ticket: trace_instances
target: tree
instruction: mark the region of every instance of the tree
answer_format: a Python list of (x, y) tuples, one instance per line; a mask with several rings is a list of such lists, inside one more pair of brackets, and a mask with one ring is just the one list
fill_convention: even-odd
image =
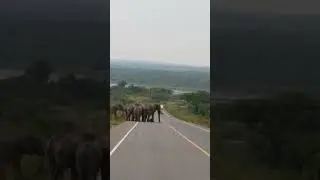
[(124, 88), (127, 84), (128, 83), (124, 80), (118, 82), (118, 86)]
[(30, 66), (26, 68), (25, 73), (26, 76), (29, 77), (36, 82), (39, 83), (43, 84), (48, 82), (50, 74), (53, 72), (53, 68), (51, 66), (47, 61), (41, 60), (36, 60), (38, 61), (34, 61)]

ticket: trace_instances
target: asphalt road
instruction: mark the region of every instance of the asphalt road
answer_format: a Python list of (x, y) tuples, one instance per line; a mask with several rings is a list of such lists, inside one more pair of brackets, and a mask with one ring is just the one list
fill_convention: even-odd
[(118, 126), (111, 129), (110, 136), (110, 145), (111, 149), (110, 154), (110, 179), (113, 180), (196, 180), (210, 180), (210, 131), (207, 129), (188, 124), (165, 114), (161, 116), (162, 122), (160, 123), (131, 122), (126, 122)]

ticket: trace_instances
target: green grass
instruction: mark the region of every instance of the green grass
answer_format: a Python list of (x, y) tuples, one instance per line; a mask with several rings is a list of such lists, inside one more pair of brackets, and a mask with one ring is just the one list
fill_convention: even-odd
[(186, 108), (181, 106), (180, 104), (173, 102), (168, 102), (167, 104), (166, 102), (166, 107), (165, 107), (168, 112), (175, 117), (181, 120), (185, 120), (184, 121), (196, 124), (206, 127), (210, 128), (210, 119), (207, 117), (202, 116), (189, 113)]
[(126, 96), (129, 98), (127, 99), (135, 102), (143, 102), (148, 101), (151, 99), (149, 97), (143, 96), (134, 95), (133, 95)]
[(237, 123), (233, 122), (234, 123), (226, 123), (215, 125), (211, 131), (213, 135), (214, 148), (212, 149), (215, 159), (214, 163), (212, 165), (217, 179), (232, 180), (299, 180), (301, 176), (295, 172), (291, 170), (287, 169), (272, 169), (256, 158), (254, 154), (255, 154), (250, 147), (248, 140), (248, 136), (249, 130), (242, 124)]
[(215, 171), (216, 176), (217, 174), (217, 179), (232, 180), (299, 180), (300, 176), (295, 172), (287, 170), (281, 169), (282, 170), (271, 169), (252, 159), (252, 156), (247, 149), (238, 146), (242, 145), (231, 145), (229, 144), (227, 148), (224, 144), (219, 146), (220, 152), (218, 157), (216, 157), (216, 161), (214, 165)]
[(120, 124), (124, 122), (126, 121), (121, 117), (115, 118), (111, 115), (110, 116), (110, 128), (111, 128)]

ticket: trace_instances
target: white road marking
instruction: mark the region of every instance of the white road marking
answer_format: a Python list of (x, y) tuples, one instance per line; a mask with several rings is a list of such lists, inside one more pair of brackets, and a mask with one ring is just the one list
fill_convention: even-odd
[(172, 129), (183, 138), (186, 140), (194, 146), (201, 151), (206, 155), (209, 157), (210, 157), (210, 154), (203, 149), (199, 146), (193, 142), (181, 133), (178, 131), (172, 126), (165, 121), (164, 122)]
[[(190, 123), (186, 122), (182, 120), (178, 120), (181, 121), (183, 123), (193, 127), (195, 127), (202, 130), (206, 132), (210, 132), (210, 130), (206, 129), (203, 128)], [(164, 111), (163, 111), (165, 115), (169, 116), (167, 117), (173, 117), (169, 114), (168, 114), (166, 110)]]
[(122, 138), (114, 147), (110, 152), (110, 157), (120, 145), (130, 133), (138, 124), (138, 122), (136, 122), (134, 126), (125, 134)]

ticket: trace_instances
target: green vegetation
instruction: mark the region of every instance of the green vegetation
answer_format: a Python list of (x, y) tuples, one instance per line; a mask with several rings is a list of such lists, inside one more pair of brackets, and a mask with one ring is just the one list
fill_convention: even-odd
[(167, 110), (173, 115), (179, 119), (198, 124), (204, 125), (208, 127), (210, 126), (210, 98), (209, 93), (203, 91), (199, 91), (194, 93), (188, 93), (180, 95), (173, 95), (173, 91), (163, 88), (152, 88), (148, 89), (143, 87), (139, 87), (131, 85), (126, 88), (124, 87), (126, 83), (121, 80), (117, 86), (110, 87), (110, 104), (114, 104), (119, 103), (124, 104), (136, 102), (143, 103), (143, 102), (156, 103), (160, 103), (165, 104)]
[(286, 92), (267, 98), (234, 101), (227, 103), (215, 104), (213, 108), (216, 117), (213, 128), (214, 145), (213, 154), (215, 155), (214, 172), (218, 179), (234, 179), (238, 180), (253, 179), (286, 179), (290, 180), (301, 179), (308, 179), (314, 177), (318, 173), (320, 160), (319, 158), (320, 148), (320, 123), (319, 119), (320, 115), (320, 100), (312, 98), (304, 94), (290, 92)]
[(196, 93), (189, 93), (183, 94), (179, 97), (180, 101), (175, 101), (166, 103), (166, 109), (167, 109), (169, 113), (178, 118), (186, 121), (189, 122), (206, 126), (206, 127), (210, 127), (210, 94), (206, 92), (200, 91)]
[(122, 117), (118, 117), (116, 118), (112, 116), (110, 116), (110, 128), (112, 128), (112, 127), (120, 124), (124, 122), (124, 119)]
[(132, 83), (154, 87), (159, 87), (171, 89), (174, 88), (188, 90), (210, 90), (210, 72), (196, 71), (189, 70), (183, 71), (171, 71), (163, 69), (164, 70), (154, 69), (146, 69), (115, 67), (111, 67), (110, 76), (110, 80), (113, 82), (117, 82), (121, 80), (126, 79), (131, 85)]
[[(29, 134), (31, 134), (44, 140), (54, 134), (66, 132), (92, 132), (98, 135), (106, 136), (108, 131), (108, 123), (105, 109), (108, 105), (107, 98), (109, 85), (94, 80), (89, 78), (77, 79), (72, 73), (67, 76), (62, 78), (55, 82), (54, 81), (48, 82), (49, 74), (54, 71), (50, 64), (45, 61), (36, 61), (28, 67), (23, 75), (16, 77), (0, 80), (0, 140), (9, 140)], [(34, 172), (37, 164), (43, 165), (35, 158), (26, 156), (22, 164), (23, 172)], [(39, 176), (31, 179), (49, 179), (43, 171)]]

